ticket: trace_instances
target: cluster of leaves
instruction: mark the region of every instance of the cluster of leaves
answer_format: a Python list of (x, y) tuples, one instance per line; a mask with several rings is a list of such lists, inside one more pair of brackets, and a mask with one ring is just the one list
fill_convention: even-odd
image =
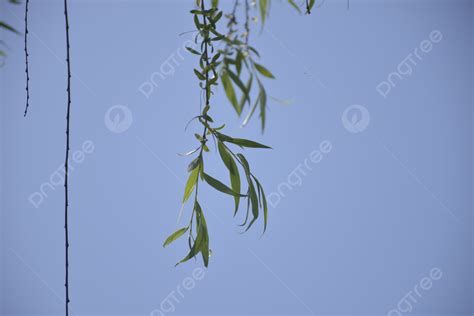
[[(10, 25), (3, 21), (0, 21), (0, 30), (5, 30), (9, 32), (16, 33), (14, 34), (20, 35), (21, 33), (16, 29)], [(0, 58), (4, 58), (6, 57), (6, 53), (5, 49), (7, 48), (6, 43), (2, 40), (0, 40)], [(22, 3), (18, 0), (7, 0), (8, 3), (15, 4), (19, 4)]]
[[(245, 21), (243, 27), (239, 27), (238, 12), (240, 1), (236, 0), (231, 13), (226, 14), (228, 31), (224, 39), (225, 47), (221, 52), (223, 55), (223, 61), (219, 71), (221, 82), (228, 100), (240, 118), (246, 104), (250, 107), (242, 125), (246, 126), (258, 107), (260, 114), (261, 128), (263, 133), (265, 128), (267, 104), (267, 93), (262, 82), (262, 77), (274, 79), (274, 75), (265, 67), (256, 61), (260, 56), (259, 52), (253, 47), (249, 45), (251, 13), (253, 4), (249, 4), (249, 0), (244, 0), (243, 12), (245, 17)], [(267, 0), (260, 0), (258, 4), (262, 26), (265, 21), (268, 14), (270, 2)], [(252, 101), (251, 91), (255, 84), (259, 90), (255, 94), (255, 100)], [(239, 90), (240, 96), (237, 95)]]
[[(193, 69), (204, 95), (205, 105), (200, 114), (192, 119), (199, 121), (203, 128), (203, 134), (194, 134), (200, 145), (195, 149), (183, 155), (188, 156), (198, 154), (190, 163), (188, 167), (189, 176), (184, 191), (182, 209), (194, 192), (194, 199), (191, 217), (187, 226), (180, 228), (168, 237), (164, 243), (164, 247), (187, 233), (188, 239), (189, 252), (178, 264), (195, 257), (201, 253), (204, 264), (207, 268), (211, 251), (209, 247), (209, 235), (204, 213), (198, 199), (198, 191), (200, 182), (206, 183), (217, 191), (233, 196), (235, 206), (234, 217), (238, 212), (241, 198), (247, 198), (247, 211), (244, 223), (240, 226), (246, 226), (245, 231), (251, 228), (263, 210), (264, 226), (264, 232), (267, 225), (268, 211), (267, 202), (263, 188), (261, 184), (252, 172), (249, 164), (243, 153), (236, 153), (228, 147), (230, 145), (242, 148), (261, 148), (265, 149), (270, 147), (250, 140), (228, 136), (222, 133), (225, 125), (214, 127), (214, 120), (208, 113), (211, 107), (210, 100), (213, 93), (212, 88), (218, 85), (219, 73), (218, 68), (222, 65), (224, 57), (222, 51), (215, 48), (220, 42), (225, 40), (225, 36), (217, 31), (217, 24), (224, 14), (214, 6), (206, 11), (203, 0), (196, 0), (197, 9), (190, 11), (194, 16), (194, 20), (197, 30), (196, 43), (200, 42), (199, 50), (188, 47), (188, 51), (199, 56), (199, 69)], [(204, 166), (205, 153), (210, 152), (206, 142), (212, 137), (223, 162), (229, 172), (230, 182), (230, 187), (206, 173)], [(247, 185), (246, 193), (242, 195), (241, 177), (238, 165), (244, 172)]]
[[(257, 18), (251, 18), (251, 13), (252, 7), (257, 11), (257, 2), (253, 0), (235, 0), (232, 12), (226, 14), (228, 31), (224, 39), (225, 45), (225, 49), (221, 52), (224, 56), (219, 73), (227, 98), (239, 117), (241, 116), (247, 103), (249, 107), (248, 112), (242, 122), (242, 126), (246, 126), (258, 108), (262, 133), (264, 131), (266, 123), (267, 101), (267, 93), (262, 78), (275, 79), (271, 71), (257, 61), (260, 57), (259, 52), (249, 44), (250, 30), (250, 20), (257, 20)], [(269, 13), (270, 5), (270, 0), (258, 0), (258, 8), (262, 29)], [(240, 28), (238, 18), (239, 14), (238, 9), (242, 3), (244, 21)], [(315, 0), (306, 0), (306, 13), (310, 14), (311, 8), (315, 5)], [(288, 3), (292, 6), (300, 13), (303, 13), (294, 0), (288, 0)], [(252, 100), (251, 93), (252, 89), (258, 91), (254, 93), (255, 100)], [(217, 7), (219, 0), (213, 0), (213, 6)]]

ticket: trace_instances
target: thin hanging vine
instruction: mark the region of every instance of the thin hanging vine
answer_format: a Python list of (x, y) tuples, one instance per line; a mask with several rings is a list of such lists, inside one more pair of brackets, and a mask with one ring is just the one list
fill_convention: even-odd
[(67, 67), (67, 102), (66, 125), (66, 138), (65, 161), (64, 165), (65, 171), (64, 185), (65, 189), (65, 206), (64, 219), (65, 241), (65, 293), (66, 297), (65, 302), (65, 308), (66, 316), (69, 316), (69, 305), (70, 301), (69, 294), (69, 235), (68, 218), (69, 204), (68, 181), (70, 138), (70, 120), (71, 98), (71, 74), (70, 51), (69, 23), (68, 6), (67, 0), (64, 0), (64, 13), (65, 17), (66, 39), (66, 51), (67, 59), (66, 57)]
[(29, 0), (26, 0), (25, 5), (25, 19), (24, 17), (25, 25), (24, 41), (25, 61), (26, 85), (26, 104), (24, 114), (25, 118), (28, 112), (30, 95), (29, 88), (29, 79), (30, 81), (29, 72), (29, 63), (28, 42), (28, 16)]

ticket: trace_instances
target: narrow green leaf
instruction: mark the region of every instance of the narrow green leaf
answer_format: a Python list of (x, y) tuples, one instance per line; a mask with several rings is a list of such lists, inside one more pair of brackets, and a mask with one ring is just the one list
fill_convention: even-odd
[(200, 53), (196, 50), (190, 47), (186, 47), (187, 50), (191, 53), (197, 55), (201, 55), (201, 53)]
[(244, 168), (246, 175), (248, 183), (248, 196), (249, 196), (252, 208), (253, 219), (252, 220), (248, 226), (246, 230), (250, 229), (250, 228), (254, 222), (255, 222), (259, 215), (259, 208), (257, 195), (255, 189), (255, 187), (252, 180), (252, 176), (250, 171), (250, 167), (247, 160), (246, 159), (242, 154), (237, 154)]
[(221, 10), (220, 12), (216, 14), (216, 16), (212, 18), (213, 22), (216, 23), (219, 21), (223, 14), (223, 13)]
[(274, 75), (266, 68), (263, 66), (255, 62), (254, 63), (254, 64), (258, 72), (264, 76), (268, 78), (275, 79)]
[(242, 124), (243, 127), (246, 126), (253, 115), (256, 109), (259, 104), (260, 100), (260, 93), (257, 99), (251, 109), (248, 114), (244, 120)]
[(216, 133), (218, 137), (221, 141), (229, 142), (242, 147), (253, 148), (260, 148), (271, 149), (271, 147), (250, 140), (238, 138), (233, 138), (229, 136), (220, 133)]
[(254, 179), (257, 185), (257, 188), (261, 194), (261, 199), (263, 206), (264, 224), (264, 228), (263, 233), (265, 233), (267, 225), (268, 219), (268, 207), (265, 193), (263, 187), (258, 180), (254, 177)]
[(235, 84), (239, 87), (243, 94), (244, 99), (249, 101), (250, 103), (249, 96), (249, 92), (247, 88), (243, 83), (238, 76), (229, 69), (227, 72), (229, 76)]
[(244, 197), (247, 195), (242, 195), (239, 193), (235, 192), (224, 184), (218, 180), (203, 172), (202, 174), (204, 179), (206, 182), (217, 190), (224, 193), (234, 196), (239, 196)]
[(261, 144), (257, 142), (245, 139), (235, 138), (234, 137), (232, 143), (243, 147), (254, 148), (259, 148), (272, 149), (269, 146)]
[(300, 8), (299, 7), (294, 1), (295, 0), (288, 0), (288, 3), (296, 9), (300, 14), (302, 13)]
[(199, 251), (201, 252), (203, 260), (205, 267), (208, 267), (210, 249), (209, 251), (209, 238), (207, 226), (205, 218), (201, 208), (198, 202), (196, 202), (196, 215), (199, 219), (199, 232), (202, 236), (200, 244), (198, 250)]
[[(249, 105), (251, 104), (250, 95), (252, 85), (253, 81), (253, 76), (251, 73), (250, 76), (246, 84), (246, 88), (247, 94), (242, 94), (239, 104), (239, 108), (243, 109), (244, 107), (245, 102), (248, 101)], [(242, 125), (245, 126), (245, 124)]]
[(200, 168), (194, 168), (190, 174), (186, 184), (183, 199), (183, 203), (185, 203), (189, 198), (195, 186), (198, 179), (199, 171)]
[(243, 55), (240, 50), (237, 53), (235, 66), (237, 71), (237, 73), (240, 77), (242, 66)]
[(265, 22), (268, 12), (268, 0), (260, 0), (259, 3), (260, 14), (262, 21), (262, 27)]
[(196, 157), (192, 162), (191, 160), (191, 162), (188, 166), (188, 172), (190, 172), (199, 166), (199, 165), (201, 161), (201, 156)]
[(8, 24), (4, 22), (0, 21), (0, 28), (3, 28), (16, 34), (20, 35), (21, 33), (14, 28)]
[(262, 133), (264, 132), (266, 119), (266, 112), (267, 96), (266, 92), (262, 84), (259, 81), (260, 89), (259, 97), (260, 111), (261, 125), (262, 129)]
[(163, 247), (165, 247), (170, 244), (174, 241), (180, 237), (187, 231), (189, 227), (185, 227), (176, 231), (169, 236), (166, 240), (163, 245)]
[(198, 79), (203, 81), (206, 80), (206, 77), (200, 72), (196, 69), (194, 69), (194, 72), (198, 78)]
[(202, 136), (196, 133), (194, 135), (197, 140), (202, 141), (203, 140)]
[(233, 106), (239, 116), (241, 114), (241, 110), (239, 107), (236, 96), (235, 91), (232, 84), (226, 71), (223, 71), (222, 75), (221, 76), (221, 81), (222, 83), (227, 97)]
[(194, 22), (197, 29), (199, 30), (201, 29), (201, 25), (199, 21), (199, 19), (197, 15), (194, 15)]
[[(231, 184), (231, 189), (235, 192), (240, 194), (241, 184), (239, 171), (235, 161), (222, 142), (218, 140), (218, 150), (222, 160), (225, 165), (229, 171), (230, 178)], [(240, 196), (234, 196), (235, 205), (234, 216), (237, 212), (239, 207), (240, 200)]]
[(309, 7), (308, 5), (307, 12), (305, 12), (309, 14), (311, 13), (311, 9), (312, 9), (315, 3), (315, 0), (310, 0), (309, 3)]

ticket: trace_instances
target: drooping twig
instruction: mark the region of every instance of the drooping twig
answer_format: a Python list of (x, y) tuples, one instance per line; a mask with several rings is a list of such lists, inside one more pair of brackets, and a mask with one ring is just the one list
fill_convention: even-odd
[(69, 241), (68, 218), (68, 208), (69, 204), (68, 193), (68, 167), (70, 135), (70, 118), (71, 96), (71, 76), (70, 53), (69, 28), (69, 21), (67, 5), (67, 0), (64, 0), (64, 8), (66, 31), (67, 72), (67, 96), (68, 98), (66, 120), (66, 139), (65, 162), (64, 166), (65, 170), (65, 179), (64, 183), (65, 193), (65, 223), (64, 227), (65, 231), (65, 294), (66, 292), (65, 304), (66, 316), (70, 315), (69, 314), (69, 301), (70, 303), (69, 294)]
[(249, 0), (246, 0), (245, 3), (245, 25), (244, 23), (245, 31), (245, 38), (244, 36), (246, 46), (248, 46), (249, 39), (250, 35), (250, 25), (249, 27), (250, 19), (250, 15), (249, 17), (250, 11)]
[(28, 111), (29, 103), (29, 97), (30, 99), (29, 92), (29, 61), (28, 46), (27, 42), (28, 36), (28, 16), (29, 0), (26, 0), (25, 5), (25, 28), (24, 41), (25, 61), (26, 84), (26, 105), (24, 113), (25, 118), (26, 116)]

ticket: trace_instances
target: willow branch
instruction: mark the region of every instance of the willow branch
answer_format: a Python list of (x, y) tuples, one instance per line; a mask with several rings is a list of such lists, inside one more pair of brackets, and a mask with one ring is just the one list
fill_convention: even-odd
[(69, 20), (68, 13), (67, 0), (64, 0), (64, 8), (66, 31), (67, 73), (67, 95), (68, 99), (67, 103), (66, 126), (66, 140), (65, 161), (64, 165), (65, 169), (65, 178), (64, 182), (65, 192), (65, 208), (64, 219), (65, 223), (64, 227), (65, 231), (65, 294), (66, 292), (65, 306), (66, 316), (70, 315), (69, 314), (69, 303), (70, 301), (69, 296), (69, 241), (68, 218), (69, 197), (68, 196), (68, 166), (70, 143), (70, 119), (71, 97), (71, 75), (70, 52), (69, 27)]
[(27, 39), (28, 41), (28, 18), (29, 0), (26, 0), (25, 5), (25, 20), (24, 18), (25, 23), (24, 44), (25, 58), (25, 62), (26, 84), (26, 105), (24, 113), (25, 118), (26, 116), (28, 111), (29, 105), (29, 79), (30, 81), (29, 74), (29, 57)]

